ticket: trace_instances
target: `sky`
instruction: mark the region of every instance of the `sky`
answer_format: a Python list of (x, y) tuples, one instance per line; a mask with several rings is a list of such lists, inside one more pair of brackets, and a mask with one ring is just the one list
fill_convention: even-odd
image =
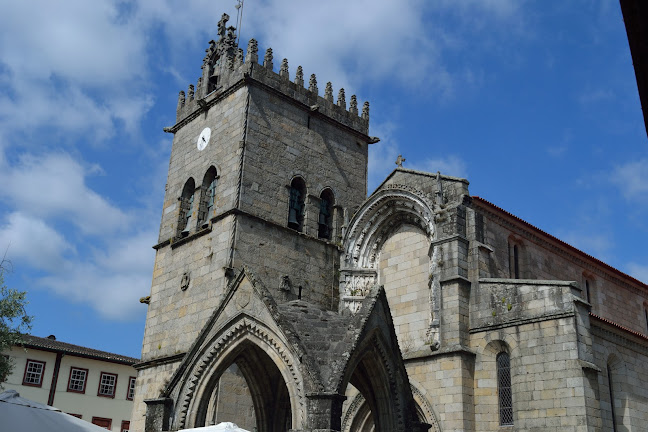
[[(245, 49), (250, 38), (258, 39), (260, 54), (272, 47), (276, 72), (283, 58), (289, 59), (291, 78), (300, 64), (306, 77), (315, 72), (321, 93), (329, 80), (336, 94), (341, 87), (371, 105), (370, 134), (382, 140), (370, 147), (369, 192), (395, 168), (397, 155), (404, 155), (404, 167), (464, 177), (470, 181), (470, 193), (481, 197), (644, 282), (648, 282), (648, 190), (648, 144), (623, 20), (617, 0), (550, 2), (542, 0), (329, 0), (325, 1), (245, 0), (240, 28), (240, 46)], [(162, 129), (174, 123), (178, 92), (197, 80), (208, 41), (217, 37), (217, 22), (225, 11), (236, 26), (236, 0), (121, 0), (24, 0), (17, 2), (4, 1), (0, 18), (0, 253), (5, 256), (7, 286), (28, 292), (28, 313), (34, 317), (33, 334), (139, 358), (147, 310), (138, 298), (149, 294), (172, 136)]]

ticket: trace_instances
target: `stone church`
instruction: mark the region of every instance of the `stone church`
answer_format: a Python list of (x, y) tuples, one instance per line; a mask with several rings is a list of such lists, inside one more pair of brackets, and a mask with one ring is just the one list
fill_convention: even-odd
[(174, 135), (150, 296), (142, 299), (148, 310), (131, 430), (148, 432), (173, 431), (230, 421), (254, 431), (645, 431), (648, 423), (648, 286), (520, 219), (482, 198), (470, 195), (468, 180), (397, 167), (367, 199), (367, 161), (369, 148), (379, 140), (369, 135), (369, 106), (340, 89), (335, 99), (329, 82), (321, 95), (314, 74), (306, 82), (301, 66), (292, 74), (285, 59), (275, 67), (271, 48), (259, 61), (257, 42), (251, 39), (245, 52), (235, 44), (235, 30), (224, 15), (218, 26), (218, 40), (210, 42), (197, 85), (179, 94), (176, 124), (164, 130)]

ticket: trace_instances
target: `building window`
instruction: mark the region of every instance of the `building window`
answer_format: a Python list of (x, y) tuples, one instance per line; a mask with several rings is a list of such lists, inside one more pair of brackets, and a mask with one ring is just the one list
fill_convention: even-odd
[(586, 295), (586, 300), (589, 302), (587, 303), (591, 303), (591, 295), (590, 282), (587, 278), (585, 281)]
[(107, 418), (97, 417), (92, 417), (92, 423), (98, 426), (106, 429), (111, 430), (112, 424), (112, 420)]
[(129, 432), (130, 428), (130, 422), (128, 421), (122, 421), (121, 426), (120, 432)]
[(616, 415), (615, 408), (615, 401), (613, 387), (613, 383), (610, 366), (608, 365), (607, 369), (608, 383), (610, 402), (611, 415), (612, 419), (613, 429), (611, 429), (615, 432), (617, 431)]
[(509, 278), (520, 279), (522, 271), (521, 270), (522, 253), (523, 247), (518, 240), (513, 239), (509, 239), (508, 246), (509, 270)]
[(85, 389), (86, 381), (88, 373), (88, 369), (72, 367), (70, 370), (70, 374), (69, 378), (67, 391), (81, 393), (85, 393)]
[(41, 387), (46, 363), (41, 361), (33, 360), (28, 359), (26, 365), (23, 380), (23, 385), (30, 386)]
[(117, 376), (118, 375), (104, 372), (101, 372), (99, 385), (98, 392), (98, 396), (114, 398), (115, 394), (115, 390), (117, 381)]
[(208, 226), (209, 220), (212, 217), (215, 204), (217, 181), (217, 174), (216, 170), (213, 166), (209, 168), (204, 177), (201, 189), (201, 201), (199, 210), (198, 227), (205, 228)]
[(183, 188), (182, 194), (179, 200), (180, 207), (178, 225), (178, 232), (181, 237), (187, 236), (191, 230), (192, 226), (192, 218), (195, 184), (193, 178), (190, 178), (185, 184)]
[(126, 399), (131, 400), (135, 399), (134, 398), (135, 389), (136, 377), (129, 377), (129, 384), (128, 386)]
[(509, 354), (505, 352), (501, 352), (496, 356), (499, 409), (500, 425), (504, 426), (513, 425), (513, 413), (512, 392), (511, 383), (510, 358)]
[(303, 230), (304, 217), (306, 188), (304, 180), (297, 176), (291, 183), (290, 188), (289, 213), (288, 222), (288, 227), (300, 232)]
[(329, 189), (325, 189), (320, 196), (320, 205), (318, 221), (318, 238), (325, 239), (331, 239), (333, 214), (334, 197), (332, 191)]

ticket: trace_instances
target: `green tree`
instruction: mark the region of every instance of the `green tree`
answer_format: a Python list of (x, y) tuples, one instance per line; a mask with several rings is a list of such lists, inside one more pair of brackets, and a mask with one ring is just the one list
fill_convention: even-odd
[[(25, 307), (27, 303), (26, 297), (26, 293), (13, 289), (7, 287), (4, 282), (4, 273), (6, 269), (7, 261), (3, 259), (0, 263), (0, 353), (8, 351), (11, 347), (23, 343), (22, 335), (31, 329), (31, 325), (32, 317), (27, 315)], [(6, 381), (13, 367), (12, 359), (0, 354), (0, 385)]]

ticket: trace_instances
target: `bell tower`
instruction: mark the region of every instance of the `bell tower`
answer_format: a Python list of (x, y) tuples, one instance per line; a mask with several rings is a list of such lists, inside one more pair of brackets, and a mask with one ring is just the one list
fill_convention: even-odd
[(249, 40), (246, 52), (236, 46), (235, 27), (227, 27), (228, 16), (224, 14), (218, 25), (218, 40), (209, 42), (198, 81), (179, 93), (175, 124), (164, 130), (174, 136), (170, 160), (150, 296), (146, 299), (148, 310), (142, 353), (143, 368), (138, 381), (143, 398), (154, 397), (161, 382), (168, 378), (184, 353), (189, 350), (211, 313), (222, 302), (225, 290), (239, 270), (245, 267), (262, 280), (276, 303), (300, 299), (330, 310), (337, 310), (340, 248), (344, 225), (356, 207), (366, 198), (368, 145), (378, 140), (368, 136), (369, 105), (366, 101), (360, 111), (354, 94), (347, 103), (344, 89), (340, 89), (334, 101), (332, 83), (326, 83), (323, 98), (320, 94), (315, 74), (305, 83), (302, 67), (297, 67), (292, 78), (286, 58), (282, 60), (276, 73), (271, 47), (259, 61), (257, 41)]

